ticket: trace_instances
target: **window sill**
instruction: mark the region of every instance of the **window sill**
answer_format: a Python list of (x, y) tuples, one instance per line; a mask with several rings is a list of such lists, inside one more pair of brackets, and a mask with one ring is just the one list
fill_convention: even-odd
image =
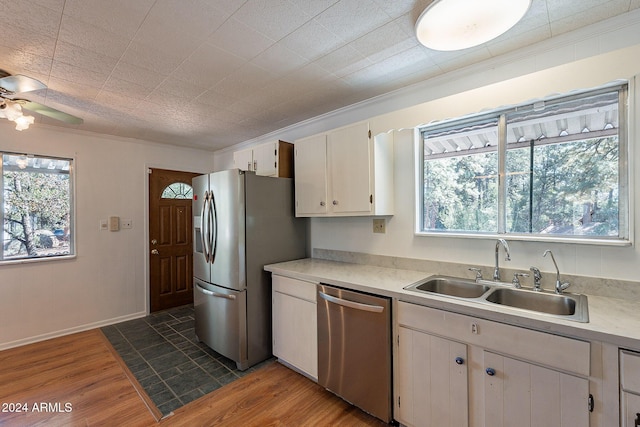
[(5, 265), (27, 264), (32, 263), (45, 262), (63, 260), (67, 260), (74, 259), (78, 256), (75, 254), (70, 255), (63, 255), (46, 257), (30, 258), (26, 258), (11, 260), (12, 259), (0, 261), (0, 266)]
[(633, 242), (629, 240), (586, 237), (583, 238), (573, 237), (548, 236), (534, 235), (486, 233), (441, 232), (430, 232), (416, 231), (413, 235), (421, 237), (437, 237), (452, 238), (475, 239), (495, 239), (502, 238), (511, 241), (523, 241), (553, 243), (576, 244), (621, 247), (629, 247), (633, 245)]

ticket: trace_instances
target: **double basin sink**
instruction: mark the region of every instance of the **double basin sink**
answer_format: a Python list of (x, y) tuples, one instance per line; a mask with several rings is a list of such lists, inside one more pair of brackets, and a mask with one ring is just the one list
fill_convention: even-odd
[(482, 304), (497, 305), (518, 310), (523, 310), (557, 318), (582, 322), (588, 322), (588, 312), (587, 299), (585, 295), (565, 293), (559, 294), (514, 288), (500, 282), (492, 282), (483, 280), (478, 282), (472, 280), (438, 275), (429, 277), (423, 281), (408, 286), (403, 289), (450, 297), (475, 302)]

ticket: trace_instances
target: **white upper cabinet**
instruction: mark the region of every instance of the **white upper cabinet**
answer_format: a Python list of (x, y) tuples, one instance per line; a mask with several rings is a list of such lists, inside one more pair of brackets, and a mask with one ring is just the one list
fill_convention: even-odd
[(278, 177), (286, 177), (293, 178), (293, 173), (292, 169), (293, 163), (293, 145), (283, 141), (274, 141), (243, 150), (237, 151), (233, 153), (235, 167), (242, 170), (249, 171), (254, 171), (258, 175)]
[(296, 141), (295, 152), (296, 216), (348, 216), (393, 215), (393, 136), (387, 133), (371, 138), (368, 122), (362, 122)]
[(235, 168), (245, 171), (253, 171), (253, 149), (248, 149), (237, 151), (233, 153), (234, 163)]
[(295, 182), (296, 216), (309, 216), (322, 215), (327, 213), (327, 172), (326, 163), (327, 159), (326, 146), (326, 135), (322, 134), (296, 141), (295, 146)]
[(368, 123), (364, 122), (332, 131), (327, 134), (327, 153), (331, 183), (331, 207), (333, 213), (363, 213), (370, 214), (372, 210), (372, 191), (371, 172), (372, 166), (370, 160), (372, 156), (370, 143)]

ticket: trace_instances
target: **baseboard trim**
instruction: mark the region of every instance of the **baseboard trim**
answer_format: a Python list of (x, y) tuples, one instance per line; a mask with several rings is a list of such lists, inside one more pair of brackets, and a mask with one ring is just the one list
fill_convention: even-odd
[(139, 312), (131, 314), (109, 319), (82, 325), (74, 327), (21, 339), (4, 343), (0, 343), (0, 351), (5, 350), (55, 338), (102, 327), (107, 326), (125, 321), (141, 318), (146, 316), (147, 312)]

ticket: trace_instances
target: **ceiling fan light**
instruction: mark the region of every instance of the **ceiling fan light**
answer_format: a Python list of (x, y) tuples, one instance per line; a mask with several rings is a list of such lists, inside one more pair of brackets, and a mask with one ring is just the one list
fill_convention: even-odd
[(30, 125), (34, 123), (34, 118), (35, 117), (31, 116), (22, 115), (14, 120), (16, 124), (15, 130), (21, 131), (29, 128)]
[(453, 51), (473, 47), (489, 41), (499, 36), (507, 31), (520, 21), (531, 5), (531, 0), (434, 0), (423, 12), (418, 19), (416, 25), (416, 35), (420, 43), (429, 48), (442, 51)]
[(5, 103), (6, 107), (2, 110), (5, 117), (9, 120), (14, 121), (23, 115), (21, 106), (16, 102), (12, 102), (8, 100)]

